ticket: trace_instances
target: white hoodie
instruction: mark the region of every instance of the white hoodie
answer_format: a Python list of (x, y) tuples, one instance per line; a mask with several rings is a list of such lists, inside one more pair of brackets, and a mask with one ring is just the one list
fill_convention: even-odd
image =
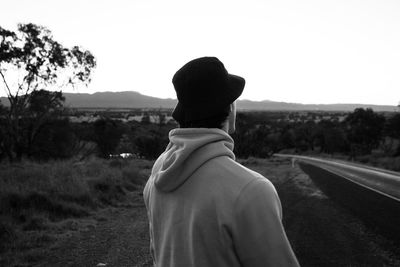
[(261, 175), (237, 163), (233, 151), (233, 139), (221, 129), (191, 128), (172, 130), (169, 135), (170, 142), (165, 151), (154, 164), (151, 175), (144, 190), (144, 198), (149, 217), (151, 250), (155, 267), (229, 267), (244, 266), (248, 267), (269, 266), (299, 266), (289, 243), (281, 222), (282, 212), (279, 198), (273, 185)]

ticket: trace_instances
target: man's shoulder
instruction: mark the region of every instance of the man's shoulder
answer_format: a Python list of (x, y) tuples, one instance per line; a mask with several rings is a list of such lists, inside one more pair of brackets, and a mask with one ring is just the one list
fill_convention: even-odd
[(254, 178), (265, 178), (264, 176), (257, 172), (250, 169), (238, 162), (230, 158), (226, 157), (217, 157), (219, 158), (214, 158), (216, 159), (210, 162), (216, 164), (224, 165), (230, 170), (235, 173), (246, 174)]
[(244, 187), (248, 184), (259, 180), (269, 182), (263, 175), (248, 168), (228, 157), (217, 157), (207, 162), (202, 168), (201, 172), (208, 173), (214, 177), (214, 179), (217, 179), (222, 182), (227, 186), (235, 187), (239, 190)]

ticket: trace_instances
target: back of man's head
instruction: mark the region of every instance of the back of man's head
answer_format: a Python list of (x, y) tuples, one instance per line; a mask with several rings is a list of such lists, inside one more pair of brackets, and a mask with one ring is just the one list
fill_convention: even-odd
[(192, 60), (186, 64), (176, 72), (172, 80), (178, 99), (178, 103), (172, 115), (182, 128), (221, 128), (221, 126), (228, 116), (230, 111), (230, 106), (241, 94), (245, 85), (245, 80), (241, 77), (234, 75), (228, 73), (222, 62), (215, 57), (203, 57)]

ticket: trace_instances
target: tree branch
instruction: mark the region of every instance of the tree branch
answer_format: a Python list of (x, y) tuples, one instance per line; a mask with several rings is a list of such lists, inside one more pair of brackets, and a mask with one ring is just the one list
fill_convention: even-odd
[(7, 83), (4, 75), (2, 71), (1, 70), (0, 68), (0, 74), (2, 77), (4, 83), (8, 92), (6, 92), (9, 96), (13, 95), (11, 93), (10, 87), (9, 89), (8, 83)]
[(31, 85), (31, 81), (28, 85), (28, 89), (27, 89), (25, 94), (26, 98), (25, 104), (27, 105), (30, 100), (32, 96), (32, 92), (36, 91), (37, 87), (38, 89), (38, 84), (36, 83), (33, 90), (32, 89), (31, 93), (29, 93), (29, 89)]

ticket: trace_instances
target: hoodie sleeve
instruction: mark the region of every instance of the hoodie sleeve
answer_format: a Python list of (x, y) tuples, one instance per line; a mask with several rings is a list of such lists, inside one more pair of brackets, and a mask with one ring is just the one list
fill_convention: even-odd
[(246, 185), (241, 191), (235, 203), (232, 234), (236, 251), (242, 265), (246, 267), (277, 266), (299, 266), (299, 265), (288, 240), (282, 224), (282, 214), (280, 201), (275, 189), (271, 183), (266, 178), (259, 178)]

